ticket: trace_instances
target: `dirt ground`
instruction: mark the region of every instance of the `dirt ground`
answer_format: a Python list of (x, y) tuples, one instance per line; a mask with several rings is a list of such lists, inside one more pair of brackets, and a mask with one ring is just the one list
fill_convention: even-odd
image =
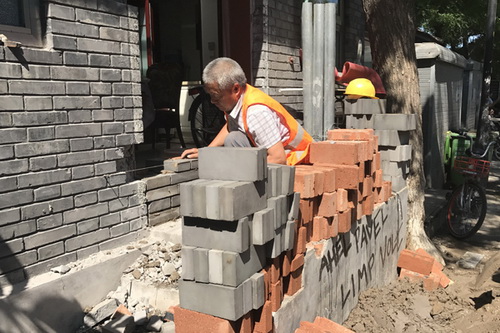
[[(344, 325), (357, 333), (372, 332), (462, 332), (485, 333), (500, 332), (500, 261), (500, 200), (498, 192), (499, 178), (494, 175), (490, 177), (487, 191), (488, 209), (484, 224), (478, 233), (470, 239), (463, 241), (456, 240), (446, 234), (446, 230), (441, 229), (431, 238), (437, 248), (442, 252), (446, 265), (443, 271), (454, 283), (446, 288), (433, 291), (425, 291), (422, 286), (405, 280), (397, 280), (385, 288), (368, 290), (361, 294), (358, 306), (351, 313)], [(464, 268), (460, 260), (468, 251), (485, 257), (473, 268)], [(444, 219), (443, 212), (436, 219)]]

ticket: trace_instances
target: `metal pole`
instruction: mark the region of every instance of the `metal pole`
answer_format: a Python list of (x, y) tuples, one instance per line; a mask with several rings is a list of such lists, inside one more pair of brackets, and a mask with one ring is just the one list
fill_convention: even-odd
[(483, 77), (481, 97), (481, 108), (480, 108), (477, 120), (476, 147), (482, 145), (483, 128), (486, 125), (483, 119), (487, 114), (488, 110), (487, 110), (489, 102), (490, 96), (491, 72), (492, 66), (492, 60), (494, 37), (497, 6), (497, 0), (489, 0), (488, 7), (488, 16), (485, 37), (485, 48), (483, 66)]
[(325, 57), (324, 62), (324, 97), (323, 120), (323, 129), (322, 133), (324, 138), (325, 138), (329, 129), (333, 128), (335, 117), (335, 83), (334, 72), (336, 60), (335, 56), (336, 34), (336, 1), (331, 1), (325, 4), (325, 48), (324, 53)]
[(303, 110), (304, 128), (311, 133), (313, 126), (312, 103), (312, 70), (313, 48), (313, 3), (306, 0), (302, 6), (302, 59), (303, 81)]
[(314, 12), (313, 41), (314, 45), (313, 60), (313, 70), (312, 93), (312, 111), (311, 115), (313, 118), (313, 125), (310, 133), (315, 140), (319, 141), (323, 141), (323, 103), (324, 99), (323, 82), (324, 60), (324, 3), (314, 3)]

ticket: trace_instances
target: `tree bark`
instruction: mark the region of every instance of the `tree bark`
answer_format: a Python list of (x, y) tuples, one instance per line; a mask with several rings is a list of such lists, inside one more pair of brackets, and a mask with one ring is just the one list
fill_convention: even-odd
[(410, 132), (410, 144), (412, 148), (412, 157), (409, 175), (407, 179), (408, 193), (408, 207), (407, 248), (412, 250), (422, 248), (434, 256), (438, 260), (443, 263), (443, 258), (432, 242), (428, 238), (424, 230), (425, 213), (424, 209), (425, 187), (425, 182), (423, 166), (423, 144), (422, 115), (415, 47), (415, 0), (363, 0), (363, 6), (366, 17), (366, 25), (370, 42), (374, 70), (378, 72), (384, 84), (387, 94), (387, 113), (393, 113), (416, 114), (417, 122), (416, 130)]

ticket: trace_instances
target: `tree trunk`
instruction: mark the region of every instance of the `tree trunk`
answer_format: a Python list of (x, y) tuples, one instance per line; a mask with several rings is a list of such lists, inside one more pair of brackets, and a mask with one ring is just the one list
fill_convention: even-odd
[(374, 70), (378, 72), (385, 86), (387, 94), (387, 113), (417, 114), (417, 125), (416, 130), (410, 132), (410, 144), (412, 148), (412, 157), (409, 175), (407, 179), (408, 193), (408, 209), (407, 248), (412, 249), (423, 248), (441, 262), (444, 262), (439, 252), (427, 236), (424, 230), (425, 210), (424, 212), (425, 184), (423, 165), (423, 150), (422, 109), (420, 103), (420, 96), (415, 47), (415, 0), (363, 0), (363, 6), (366, 17), (366, 24), (370, 42)]

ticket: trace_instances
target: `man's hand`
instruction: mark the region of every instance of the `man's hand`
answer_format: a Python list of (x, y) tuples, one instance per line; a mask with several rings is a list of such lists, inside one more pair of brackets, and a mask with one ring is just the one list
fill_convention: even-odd
[(198, 157), (198, 148), (191, 148), (186, 150), (181, 154), (180, 158), (189, 158), (193, 159)]

